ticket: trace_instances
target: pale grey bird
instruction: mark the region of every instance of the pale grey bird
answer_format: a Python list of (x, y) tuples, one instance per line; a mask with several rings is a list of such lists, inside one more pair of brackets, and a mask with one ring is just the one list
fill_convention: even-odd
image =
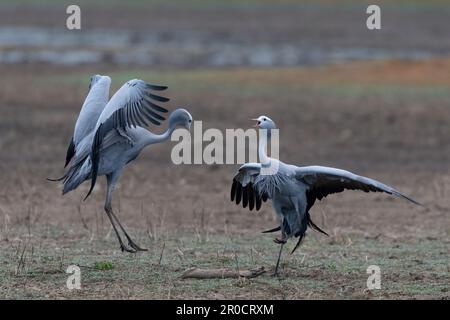
[[(163, 91), (168, 87), (149, 84), (141, 80), (134, 79), (127, 82), (108, 101), (111, 79), (107, 76), (96, 75), (91, 78), (90, 89), (76, 123), (74, 133), (67, 151), (65, 166), (70, 165), (64, 176), (53, 181), (63, 180), (63, 194), (75, 189), (84, 181), (91, 179), (91, 187), (85, 199), (89, 196), (95, 185), (97, 176), (106, 175), (107, 189), (104, 209), (110, 220), (119, 241), (122, 251), (133, 252), (147, 250), (138, 246), (130, 237), (113, 211), (111, 203), (115, 187), (126, 165), (137, 158), (142, 149), (147, 146), (168, 140), (175, 129), (179, 127), (190, 130), (192, 118), (189, 112), (184, 109), (177, 109), (171, 113), (168, 119), (168, 128), (163, 134), (155, 134), (144, 128), (149, 123), (160, 125), (165, 119), (161, 114), (169, 111), (158, 105), (153, 101), (166, 102), (170, 99), (152, 93), (155, 91)], [(115, 223), (116, 222), (126, 237), (129, 246), (125, 246)]]
[(242, 165), (233, 179), (231, 190), (231, 201), (246, 208), (259, 210), (263, 201), (272, 200), (272, 204), (280, 224), (276, 227), (263, 233), (281, 231), (281, 238), (275, 238), (275, 242), (281, 245), (275, 270), (274, 275), (278, 274), (279, 264), (283, 247), (290, 237), (299, 237), (298, 241), (291, 253), (297, 249), (304, 237), (308, 226), (327, 235), (327, 233), (321, 229), (311, 220), (310, 211), (316, 200), (320, 200), (330, 194), (341, 192), (346, 189), (379, 192), (384, 192), (410, 201), (416, 205), (420, 204), (391, 187), (375, 180), (354, 174), (344, 170), (320, 166), (310, 166), (300, 167), (284, 163), (274, 158), (267, 156), (266, 151), (267, 143), (271, 136), (271, 130), (276, 128), (275, 124), (268, 116), (261, 116), (256, 119), (256, 126), (262, 130), (259, 140), (258, 152), (260, 163), (247, 163)]

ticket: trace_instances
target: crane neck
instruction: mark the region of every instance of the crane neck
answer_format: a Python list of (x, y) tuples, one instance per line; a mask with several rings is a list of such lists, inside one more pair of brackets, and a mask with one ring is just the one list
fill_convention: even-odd
[(263, 130), (259, 130), (259, 144), (258, 151), (259, 159), (262, 164), (265, 164), (270, 163), (271, 158), (267, 156), (267, 143), (270, 138), (270, 131), (265, 129), (261, 129)]
[(146, 138), (145, 145), (147, 145), (154, 144), (166, 141), (169, 139), (170, 139), (171, 135), (176, 128), (176, 124), (169, 124), (169, 126), (166, 131), (161, 134), (155, 134), (149, 131), (148, 130), (149, 136), (148, 134)]

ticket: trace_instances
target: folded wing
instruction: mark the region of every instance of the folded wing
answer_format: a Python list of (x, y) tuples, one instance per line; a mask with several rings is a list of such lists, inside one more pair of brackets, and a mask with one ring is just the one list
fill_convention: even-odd
[(90, 85), (88, 94), (83, 104), (75, 125), (73, 137), (72, 137), (66, 153), (66, 158), (65, 167), (67, 166), (74, 156), (77, 148), (81, 141), (93, 131), (96, 125), (100, 115), (103, 111), (108, 102), (111, 79), (107, 76), (96, 75), (91, 77)]

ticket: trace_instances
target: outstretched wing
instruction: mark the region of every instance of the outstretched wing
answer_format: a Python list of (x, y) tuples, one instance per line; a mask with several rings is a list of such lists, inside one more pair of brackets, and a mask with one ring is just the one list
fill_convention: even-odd
[(420, 203), (406, 196), (393, 188), (378, 181), (366, 177), (360, 176), (344, 170), (334, 168), (318, 166), (309, 166), (307, 167), (297, 167), (295, 174), (295, 177), (309, 186), (308, 194), (309, 202), (313, 203), (316, 199), (320, 200), (330, 194), (342, 192), (346, 189), (351, 190), (361, 190), (365, 192), (384, 192), (407, 200), (417, 205), (421, 205)]
[(238, 173), (234, 176), (231, 189), (231, 201), (236, 203), (238, 205), (242, 202), (243, 208), (249, 207), (250, 212), (255, 208), (257, 210), (261, 209), (262, 201), (267, 201), (267, 195), (261, 195), (255, 187), (254, 183), (256, 178), (259, 174), (261, 169), (261, 164), (257, 163), (247, 163), (240, 167)]
[(108, 102), (111, 79), (107, 76), (95, 75), (91, 77), (88, 95), (87, 96), (83, 104), (75, 125), (74, 133), (72, 137), (66, 153), (66, 158), (65, 167), (67, 166), (74, 156), (78, 145), (83, 139), (85, 137), (93, 131), (101, 114)]
[(134, 79), (127, 82), (116, 92), (106, 106), (98, 119), (95, 129), (95, 134), (92, 145), (91, 154), (92, 168), (91, 187), (85, 199), (89, 196), (95, 185), (98, 171), (100, 151), (104, 137), (112, 130), (119, 129), (125, 130), (130, 127), (142, 126), (146, 126), (150, 123), (158, 126), (165, 118), (159, 113), (165, 113), (169, 111), (157, 104), (153, 101), (166, 102), (170, 99), (152, 93), (152, 91), (163, 91), (168, 87), (149, 84), (141, 80)]

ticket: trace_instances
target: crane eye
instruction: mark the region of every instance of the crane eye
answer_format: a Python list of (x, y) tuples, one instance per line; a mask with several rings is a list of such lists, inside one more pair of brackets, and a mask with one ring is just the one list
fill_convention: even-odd
[(266, 121), (266, 118), (263, 118), (263, 121)]

